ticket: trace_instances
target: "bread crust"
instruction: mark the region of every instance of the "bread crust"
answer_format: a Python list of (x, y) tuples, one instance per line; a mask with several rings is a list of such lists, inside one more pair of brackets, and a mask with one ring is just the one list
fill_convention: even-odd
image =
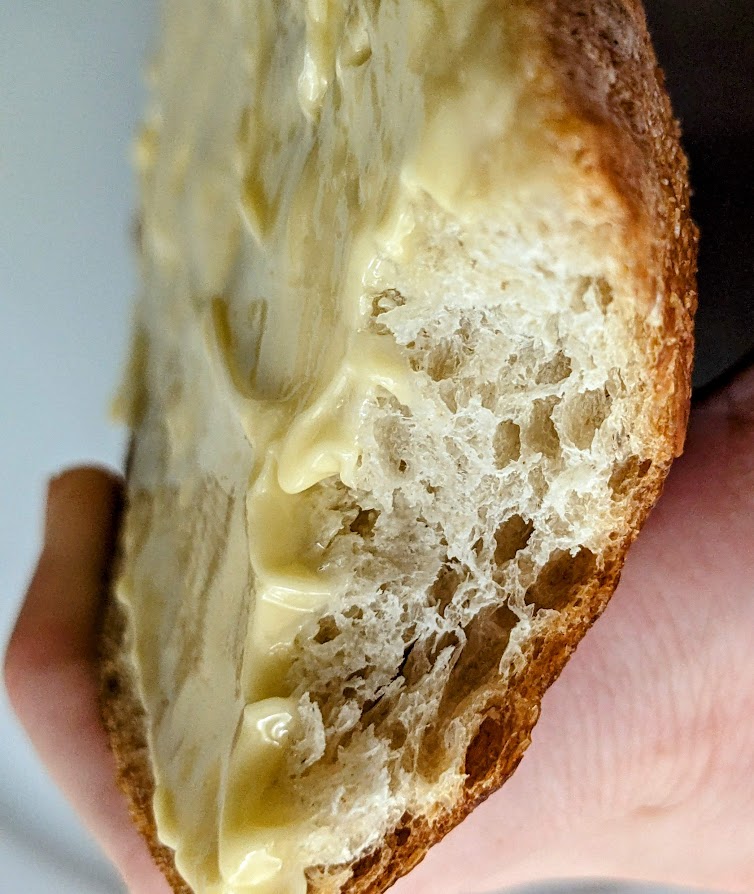
[(590, 129), (597, 157), (616, 194), (622, 197), (643, 237), (635, 231), (634, 239), (646, 242), (647, 269), (635, 271), (638, 279), (645, 279), (648, 296), (662, 295), (662, 342), (654, 381), (657, 430), (678, 457), (682, 452), (688, 420), (693, 359), (693, 320), (697, 305), (696, 274), (698, 231), (691, 218), (687, 160), (681, 147), (679, 126), (672, 113), (663, 73), (657, 62), (648, 32), (643, 7), (639, 0), (533, 0), (528, 5), (536, 7), (565, 102)]
[[(690, 403), (697, 233), (689, 215), (687, 165), (660, 71), (648, 36), (643, 9), (637, 0), (521, 0), (521, 12), (535, 20), (565, 106), (588, 152), (585, 164), (596, 166), (627, 212), (643, 268), (634, 270), (646, 296), (662, 295), (662, 344), (652, 346), (658, 359), (653, 380), (653, 407), (658, 457), (627, 510), (633, 531), (609, 554), (597, 578), (586, 583), (562, 614), (562, 623), (527, 644), (524, 664), (503, 687), (489, 687), (484, 711), (466, 757), (467, 782), (462, 799), (430, 825), (426, 818), (405, 817), (376, 850), (347, 867), (323, 868), (309, 874), (310, 893), (378, 894), (415, 866), (438, 841), (508, 779), (526, 751), (544, 692), (557, 678), (578, 643), (604, 609), (617, 584), (627, 550), (661, 492), (672, 459), (682, 451)], [(156, 862), (177, 894), (192, 894), (174, 866), (172, 851), (158, 841), (151, 803), (154, 785), (146, 744), (143, 713), (126, 660), (126, 628), (119, 604), (111, 597), (106, 608), (101, 639), (101, 710), (116, 760), (119, 785), (126, 794), (135, 824), (147, 842)]]
[[(152, 807), (155, 785), (148, 754), (144, 708), (138, 696), (136, 685), (126, 659), (126, 618), (116, 598), (112, 594), (107, 600), (102, 616), (102, 624), (99, 639), (100, 699), (101, 714), (115, 760), (118, 785), (126, 797), (133, 822), (146, 842), (156, 864), (177, 894), (193, 894), (192, 890), (176, 870), (173, 851), (159, 841)], [(120, 561), (116, 558), (116, 569)]]

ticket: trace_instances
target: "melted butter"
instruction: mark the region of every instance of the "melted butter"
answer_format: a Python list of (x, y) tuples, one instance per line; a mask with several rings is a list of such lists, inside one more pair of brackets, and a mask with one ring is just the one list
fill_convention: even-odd
[(291, 869), (287, 830), (295, 820), (271, 789), (283, 763), (286, 744), (290, 740), (295, 719), (295, 705), (289, 700), (273, 697), (247, 705), (243, 711), (238, 739), (231, 758), (229, 772), (233, 783), (224, 802), (221, 823), (219, 862), (221, 874), (233, 891), (249, 888), (272, 892), (280, 889), (283, 880), (293, 890), (302, 894), (307, 889), (303, 877), (290, 878)]
[(336, 54), (341, 40), (346, 12), (346, 5), (338, 0), (305, 0), (306, 38), (303, 67), (298, 80), (298, 95), (302, 110), (308, 118), (317, 118), (335, 73)]
[[(234, 542), (243, 537), (247, 549), (217, 563), (212, 581), (187, 586), (182, 598), (186, 618), (201, 618), (203, 639), (193, 682), (176, 670), (183, 637), (161, 644), (161, 663), (135, 648), (142, 693), (150, 715), (156, 783), (155, 814), (160, 838), (175, 849), (177, 867), (198, 894), (303, 894), (306, 887), (300, 844), (309, 817), (292, 799), (282, 776), (286, 753), (299, 731), (288, 674), (293, 641), (306, 622), (325, 611), (340, 583), (325, 562), (308, 495), (321, 481), (335, 476), (350, 486), (361, 458), (359, 430), (363, 404), (380, 390), (411, 406), (413, 374), (393, 339), (366, 332), (364, 318), (385, 256), (410, 263), (411, 204), (421, 192), (458, 215), (468, 215), (496, 189), (494, 170), (515, 103), (498, 4), (474, 0), (387, 0), (373, 5), (347, 0), (274, 0), (189, 4), (166, 0), (163, 48), (153, 70), (153, 107), (135, 152), (143, 193), (143, 298), (139, 325), (160, 344), (139, 345), (131, 374), (144, 379), (165, 426), (167, 445), (159, 476), (176, 489), (178, 504), (190, 512), (198, 470), (226, 486), (231, 504), (242, 492), (244, 510), (227, 515)], [(208, 588), (219, 604), (249, 577), (253, 602), (238, 659), (228, 658), (233, 618), (204, 611)], [(119, 595), (146, 641), (153, 608), (136, 598), (136, 588), (123, 586)], [(219, 759), (218, 782), (191, 789), (186, 774)], [(134, 574), (150, 582), (163, 559), (144, 548)], [(145, 412), (141, 388), (129, 387), (122, 398), (137, 426)], [(237, 681), (226, 691), (213, 684), (215, 677)], [(213, 716), (235, 718), (213, 729)], [(152, 484), (137, 462), (135, 478)], [(224, 709), (200, 703), (198, 692)]]

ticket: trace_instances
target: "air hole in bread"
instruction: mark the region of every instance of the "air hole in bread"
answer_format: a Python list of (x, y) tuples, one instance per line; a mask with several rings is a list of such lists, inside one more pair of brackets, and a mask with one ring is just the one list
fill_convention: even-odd
[(484, 608), (464, 628), (465, 642), (458, 646), (452, 662), (452, 668), (445, 687), (439, 709), (437, 724), (426, 733), (422, 743), (418, 762), (419, 770), (425, 778), (434, 779), (445, 760), (445, 748), (442, 735), (449, 722), (460, 714), (467, 699), (481, 688), (497, 673), (512, 631), (520, 619), (507, 605)]
[(505, 520), (497, 529), (494, 536), (496, 546), (493, 558), (495, 565), (499, 567), (513, 559), (519, 551), (526, 547), (534, 529), (534, 525), (530, 520), (526, 520), (520, 515), (516, 514)]
[(520, 427), (511, 420), (503, 420), (497, 425), (493, 439), (493, 452), (496, 469), (502, 469), (511, 463), (516, 461), (520, 458), (521, 450)]
[(396, 289), (391, 288), (383, 291), (373, 297), (371, 311), (371, 328), (376, 332), (382, 335), (388, 334), (390, 329), (380, 317), (405, 304), (404, 296)]
[(455, 383), (448, 381), (442, 381), (439, 388), (439, 396), (449, 411), (454, 414), (458, 412), (457, 386)]
[(552, 412), (560, 401), (556, 396), (534, 401), (530, 419), (530, 423), (526, 433), (526, 437), (529, 447), (535, 452), (539, 453), (548, 458), (553, 458), (558, 455), (560, 448), (560, 441), (557, 429), (552, 419)]
[(404, 651), (402, 660), (396, 672), (394, 679), (402, 675), (407, 682), (415, 682), (422, 678), (431, 665), (427, 658), (426, 648), (414, 641), (408, 645)]
[(564, 413), (563, 428), (565, 437), (579, 449), (586, 450), (591, 447), (596, 433), (610, 414), (612, 399), (604, 389), (586, 391), (571, 398)]
[(542, 569), (535, 583), (530, 586), (526, 594), (526, 602), (539, 608), (561, 610), (574, 600), (585, 585), (595, 577), (597, 562), (595, 554), (583, 545), (574, 556), (567, 551), (558, 549), (551, 553), (550, 557)]
[(491, 411), (495, 410), (499, 402), (500, 397), (497, 384), (493, 382), (484, 382), (478, 386), (477, 391), (481, 406)]
[(408, 685), (413, 685), (422, 680), (435, 664), (440, 654), (449, 648), (456, 648), (459, 644), (458, 635), (453, 631), (446, 631), (438, 635), (433, 635), (428, 639), (420, 641), (414, 641), (404, 652), (404, 657), (396, 675), (402, 676)]
[(464, 629), (466, 640), (454, 667), (445, 690), (444, 699), (458, 704), (471, 693), (476, 691), (492, 672), (497, 672), (512, 629), (518, 623), (519, 617), (506, 605), (485, 608), (471, 619)]
[(428, 645), (427, 654), (430, 666), (433, 666), (437, 660), (438, 656), (448, 648), (454, 648), (460, 645), (460, 641), (458, 635), (455, 631), (446, 631), (431, 639)]
[(376, 872), (376, 867), (378, 867), (386, 860), (387, 856), (386, 848), (382, 847), (371, 851), (364, 856), (355, 861), (351, 870), (352, 877), (360, 879), (363, 877), (369, 876)]
[(498, 715), (486, 716), (470, 744), (466, 753), (464, 772), (466, 773), (466, 787), (470, 789), (487, 778), (490, 772), (495, 768), (505, 740), (505, 728), (502, 720)]
[(600, 309), (605, 313), (610, 306), (614, 299), (613, 289), (605, 279), (600, 277), (594, 281), (595, 298)]
[(433, 349), (428, 352), (426, 360), (426, 371), (432, 380), (438, 382), (452, 378), (460, 370), (464, 363), (464, 356), (462, 348), (457, 341), (450, 339), (442, 339)]
[(335, 619), (332, 615), (327, 615), (319, 620), (317, 631), (313, 638), (315, 642), (321, 645), (331, 642), (339, 636), (341, 632)]
[(631, 493), (643, 478), (647, 475), (651, 468), (652, 463), (649, 459), (641, 460), (637, 455), (631, 455), (613, 471), (609, 480), (609, 486), (615, 498), (621, 498)]
[(375, 318), (381, 315), (405, 304), (405, 298), (398, 289), (391, 288), (385, 290), (373, 297), (372, 304), (372, 314)]
[[(405, 826), (401, 826), (395, 833), (395, 843), (396, 847), (403, 847), (408, 842), (411, 833), (411, 829)], [(402, 820), (402, 822), (409, 822), (410, 818), (407, 820)]]
[(349, 526), (349, 530), (363, 538), (366, 538), (371, 536), (379, 515), (379, 511), (375, 509), (359, 509), (358, 513)]
[(572, 361), (564, 352), (559, 351), (555, 356), (539, 368), (535, 380), (537, 384), (557, 384), (565, 380), (571, 375), (572, 369)]
[(405, 683), (416, 682), (422, 678), (432, 666), (427, 654), (426, 644), (421, 644), (415, 639), (408, 643), (404, 650), (402, 659), (391, 679), (377, 690), (375, 697), (366, 701), (362, 710), (361, 727), (378, 726), (382, 728), (382, 734), (388, 738), (393, 749), (402, 749), (408, 734), (408, 730), (400, 718), (390, 716), (396, 694)]
[(602, 277), (584, 277), (580, 279), (578, 287), (575, 292), (575, 309), (580, 312), (585, 312), (595, 307), (605, 315), (614, 300), (614, 293), (610, 284)]
[(441, 567), (437, 577), (428, 592), (428, 602), (435, 607), (440, 616), (444, 616), (447, 607), (451, 602), (460, 585), (467, 575), (468, 569), (456, 562), (446, 561)]

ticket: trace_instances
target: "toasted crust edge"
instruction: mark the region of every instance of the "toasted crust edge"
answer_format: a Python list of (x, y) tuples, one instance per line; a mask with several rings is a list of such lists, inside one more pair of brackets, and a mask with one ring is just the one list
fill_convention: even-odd
[[(465, 760), (470, 782), (461, 801), (430, 825), (425, 818), (408, 818), (387, 836), (380, 848), (349, 866), (324, 869), (309, 876), (311, 893), (378, 894), (419, 863), (430, 849), (510, 777), (526, 751), (544, 692), (556, 680), (580, 640), (602, 612), (617, 585), (626, 553), (660, 494), (673, 457), (682, 452), (690, 404), (690, 386), (693, 357), (693, 316), (697, 301), (695, 285), (697, 231), (690, 218), (687, 164), (660, 71), (651, 45), (641, 4), (634, 0), (525, 0), (523, 7), (537, 19), (566, 105), (591, 139), (603, 174), (640, 228), (654, 237), (646, 252), (651, 262), (637, 274), (644, 278), (648, 294), (662, 294), (662, 337), (654, 377), (654, 409), (658, 434), (666, 449), (634, 497), (630, 512), (632, 532), (607, 559), (598, 578), (587, 585), (563, 617), (566, 634), (551, 631), (528, 644), (525, 667), (510, 679), (496, 701), (493, 692)], [(116, 599), (111, 596), (105, 608), (100, 642), (101, 712), (116, 762), (118, 783), (126, 795), (135, 824), (147, 842), (155, 862), (177, 894), (193, 894), (176, 869), (172, 851), (158, 841), (152, 806), (154, 783), (147, 750), (143, 711), (126, 659), (126, 623)]]

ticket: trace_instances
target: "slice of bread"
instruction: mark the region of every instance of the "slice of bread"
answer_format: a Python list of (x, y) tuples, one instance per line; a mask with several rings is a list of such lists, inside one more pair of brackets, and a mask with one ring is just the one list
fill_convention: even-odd
[(378, 892), (402, 875), (513, 772), (529, 742), (542, 696), (613, 592), (625, 557), (683, 444), (689, 403), (696, 233), (689, 218), (686, 164), (638, 1), (632, 0), (399, 0), (290, 3), (199, 1), (186, 10), (167, 2), (162, 47), (152, 73), (152, 107), (139, 146), (143, 287), (129, 372), (120, 402), (134, 429), (118, 568), (102, 636), (102, 707), (123, 788), (156, 860), (177, 892)]

